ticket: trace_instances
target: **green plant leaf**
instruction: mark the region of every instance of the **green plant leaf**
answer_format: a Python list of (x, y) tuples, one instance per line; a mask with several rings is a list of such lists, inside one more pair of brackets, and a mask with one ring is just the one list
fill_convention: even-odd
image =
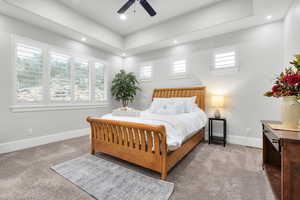
[(139, 83), (134, 73), (130, 72), (128, 73), (127, 74), (125, 70), (120, 70), (120, 72), (116, 74), (112, 82), (112, 84), (111, 91), (112, 95), (116, 101), (121, 101), (124, 107), (128, 105), (128, 103), (132, 103), (134, 99), (137, 94), (138, 93), (136, 92), (141, 90), (138, 86)]

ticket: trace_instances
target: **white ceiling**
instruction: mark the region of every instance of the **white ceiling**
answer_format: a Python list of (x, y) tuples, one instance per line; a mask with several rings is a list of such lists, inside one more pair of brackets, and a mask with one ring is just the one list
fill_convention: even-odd
[(112, 30), (122, 35), (127, 35), (150, 26), (157, 24), (170, 19), (174, 17), (182, 15), (220, 1), (226, 1), (224, 0), (157, 0), (147, 0), (157, 12), (156, 16), (151, 18), (139, 4), (138, 2), (136, 5), (136, 13), (134, 16), (134, 5), (126, 12), (128, 19), (125, 21), (121, 21), (116, 11), (128, 1), (126, 0), (55, 0), (58, 2), (72, 9), (78, 13), (90, 19), (99, 24), (103, 25)]
[[(128, 55), (136, 54), (164, 47), (173, 46), (173, 41), (178, 39), (178, 45), (201, 39), (248, 28), (283, 19), (293, 0), (182, 0), (148, 0), (158, 12), (158, 15), (152, 18), (142, 9), (140, 5), (137, 5), (137, 12), (134, 17), (131, 10), (127, 11), (128, 19), (125, 21), (120, 21), (117, 11), (127, 0), (0, 0), (0, 13), (22, 20), (79, 41), (83, 37), (87, 38), (86, 44), (120, 55), (124, 52)], [(273, 15), (271, 19), (265, 18), (269, 15)]]

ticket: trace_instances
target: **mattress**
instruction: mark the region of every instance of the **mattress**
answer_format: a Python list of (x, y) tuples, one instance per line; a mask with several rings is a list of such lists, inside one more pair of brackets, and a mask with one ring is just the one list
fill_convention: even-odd
[(102, 116), (102, 119), (114, 120), (130, 122), (140, 123), (152, 125), (162, 125), (166, 127), (167, 140), (168, 150), (173, 151), (180, 147), (184, 142), (195, 134), (206, 125), (208, 120), (207, 116), (205, 112), (199, 108), (190, 113), (186, 113), (175, 115), (160, 115), (151, 113), (149, 110), (142, 111), (140, 117), (113, 116), (112, 114), (109, 114)]

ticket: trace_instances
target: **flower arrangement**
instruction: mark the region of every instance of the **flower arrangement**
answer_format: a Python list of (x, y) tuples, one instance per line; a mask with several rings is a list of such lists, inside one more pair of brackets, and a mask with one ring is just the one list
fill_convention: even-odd
[(280, 74), (276, 79), (271, 91), (266, 92), (264, 95), (270, 97), (278, 97), (276, 98), (290, 96), (296, 96), (299, 100), (300, 98), (300, 55), (296, 55), (294, 60), (289, 63), (294, 66), (285, 69), (285, 71)]

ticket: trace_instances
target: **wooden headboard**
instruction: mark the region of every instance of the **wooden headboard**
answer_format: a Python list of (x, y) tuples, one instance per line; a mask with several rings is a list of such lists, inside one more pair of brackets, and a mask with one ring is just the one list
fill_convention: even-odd
[(205, 110), (205, 95), (206, 87), (193, 87), (189, 88), (164, 88), (154, 89), (153, 96), (152, 98), (163, 98), (182, 97), (191, 97), (195, 96), (197, 97), (196, 102), (199, 107), (203, 110)]

